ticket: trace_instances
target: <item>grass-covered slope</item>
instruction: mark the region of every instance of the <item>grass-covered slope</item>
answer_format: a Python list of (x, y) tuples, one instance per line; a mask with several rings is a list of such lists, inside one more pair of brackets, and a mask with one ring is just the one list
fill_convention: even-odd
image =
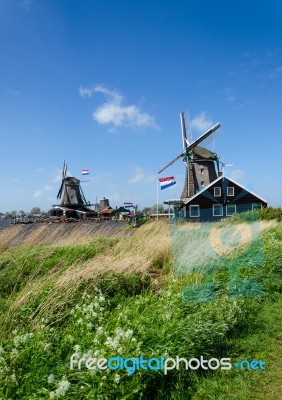
[[(82, 243), (69, 242), (3, 249), (0, 254), (0, 399), (104, 399), (178, 399), (279, 399), (281, 376), (281, 327), (282, 285), (281, 279), (282, 257), (282, 222), (263, 233), (264, 264), (259, 268), (242, 270), (242, 278), (252, 278), (263, 285), (264, 295), (258, 298), (229, 297), (226, 288), (227, 282), (224, 269), (215, 274), (216, 295), (214, 301), (202, 302), (187, 302), (180, 299), (181, 290), (189, 284), (202, 281), (201, 273), (180, 276), (174, 272), (168, 224), (162, 222), (151, 222), (137, 229), (133, 235), (89, 238)], [(70, 369), (70, 357), (74, 352), (87, 356), (111, 358), (118, 355), (124, 358), (142, 356), (147, 359), (151, 357), (200, 357), (213, 358), (230, 357), (234, 360), (246, 359), (263, 359), (266, 363), (266, 371), (240, 371), (233, 368), (228, 371), (172, 370), (165, 376), (163, 371), (138, 370), (130, 375), (126, 370), (107, 371)]]

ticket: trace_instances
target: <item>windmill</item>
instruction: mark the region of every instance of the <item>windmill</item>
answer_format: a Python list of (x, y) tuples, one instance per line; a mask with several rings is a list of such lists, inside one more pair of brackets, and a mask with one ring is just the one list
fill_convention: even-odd
[(67, 176), (67, 165), (64, 160), (62, 172), (62, 182), (59, 190), (57, 195), (57, 199), (61, 199), (61, 206), (66, 206), (72, 208), (82, 207), (88, 205), (89, 205), (86, 201), (84, 194), (80, 185), (80, 180), (74, 177)]
[(178, 160), (182, 158), (186, 165), (186, 172), (184, 186), (181, 199), (192, 197), (198, 191), (209, 184), (217, 178), (221, 173), (219, 169), (219, 158), (216, 153), (213, 152), (204, 147), (199, 147), (200, 144), (205, 146), (213, 140), (219, 132), (220, 124), (219, 122), (204, 133), (197, 139), (193, 141), (189, 129), (187, 130), (187, 118), (184, 112), (180, 112), (180, 116), (182, 132), (183, 151), (175, 158), (161, 169), (158, 173), (159, 174)]

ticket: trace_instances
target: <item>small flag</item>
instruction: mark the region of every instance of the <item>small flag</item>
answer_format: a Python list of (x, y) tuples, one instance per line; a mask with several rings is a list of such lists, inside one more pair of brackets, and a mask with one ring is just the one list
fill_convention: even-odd
[(173, 176), (169, 177), (159, 178), (159, 179), (161, 190), (165, 189), (175, 184), (176, 184), (175, 178)]
[(81, 174), (84, 175), (88, 175), (90, 173), (88, 169), (83, 169), (82, 171), (81, 169)]
[(124, 202), (124, 207), (127, 208), (133, 207), (133, 203), (131, 202)]

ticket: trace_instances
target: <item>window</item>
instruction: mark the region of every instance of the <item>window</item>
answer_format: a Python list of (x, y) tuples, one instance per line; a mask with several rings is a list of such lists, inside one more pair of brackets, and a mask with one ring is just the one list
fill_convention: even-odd
[(213, 216), (223, 216), (223, 205), (219, 204), (214, 204), (213, 207)]
[(236, 204), (229, 204), (227, 205), (226, 206), (226, 215), (228, 216), (237, 214), (236, 213)]
[(201, 187), (204, 187), (204, 181), (201, 181)]
[(214, 197), (220, 197), (221, 195), (221, 187), (214, 187)]
[(262, 204), (260, 203), (253, 203), (252, 206), (252, 211), (256, 210), (260, 210), (262, 208)]
[(199, 217), (200, 215), (200, 209), (199, 205), (190, 205), (189, 209), (190, 213), (190, 217)]
[(234, 196), (234, 187), (227, 187), (227, 196)]
[(201, 171), (201, 175), (203, 175), (204, 169), (205, 168), (201, 168), (200, 171)]

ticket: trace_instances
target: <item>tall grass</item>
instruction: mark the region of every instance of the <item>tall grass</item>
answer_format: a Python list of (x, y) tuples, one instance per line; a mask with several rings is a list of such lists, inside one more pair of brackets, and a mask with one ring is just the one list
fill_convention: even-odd
[[(119, 355), (125, 358), (143, 355), (146, 359), (155, 356), (207, 357), (238, 357), (244, 350), (255, 357), (254, 341), (250, 341), (245, 349), (242, 343), (262, 326), (259, 315), (266, 305), (269, 309), (281, 299), (281, 254), (282, 224), (265, 232), (263, 237), (265, 262), (258, 269), (246, 266), (240, 276), (256, 279), (264, 288), (264, 296), (259, 298), (229, 297), (224, 288), (226, 282), (224, 269), (215, 274), (217, 294), (212, 302), (187, 302), (181, 300), (180, 294), (184, 286), (202, 281), (201, 271), (195, 274), (181, 275), (175, 274), (168, 225), (164, 222), (154, 222), (143, 225), (132, 236), (122, 237), (95, 238), (78, 245), (72, 243), (54, 246), (46, 245), (3, 250), (0, 255), (0, 313), (2, 324), (0, 328), (0, 399), (48, 399), (52, 398), (113, 400), (118, 399), (232, 399), (236, 396), (231, 381), (236, 380), (242, 384), (243, 380), (232, 371), (228, 374), (198, 371), (173, 370), (165, 377), (162, 371), (137, 371), (129, 377), (127, 370), (108, 371), (69, 370), (69, 358), (74, 353), (108, 358)], [(237, 399), (244, 399), (258, 381), (245, 374), (247, 389), (237, 393)], [(224, 396), (219, 393), (220, 381), (224, 387)]]

